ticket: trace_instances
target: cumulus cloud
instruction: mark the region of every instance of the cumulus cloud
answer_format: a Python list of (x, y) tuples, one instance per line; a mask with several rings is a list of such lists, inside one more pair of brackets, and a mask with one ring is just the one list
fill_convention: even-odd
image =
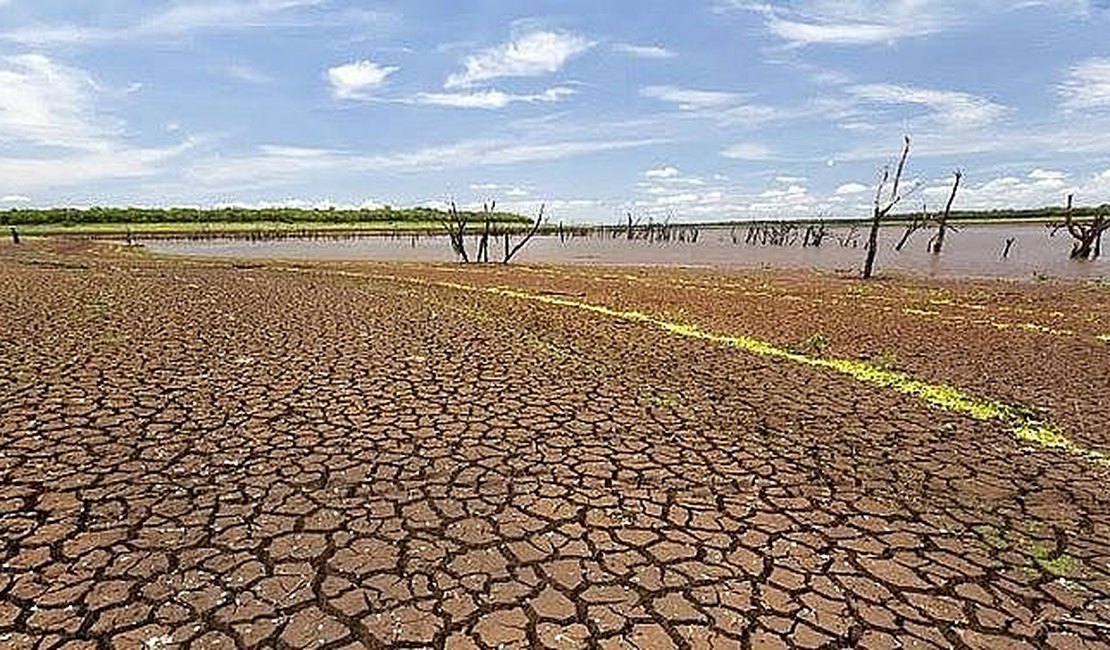
[(326, 75), (335, 97), (341, 99), (365, 98), (368, 92), (382, 85), (390, 75), (396, 72), (400, 68), (389, 66), (385, 66), (366, 60), (364, 60), (329, 68)]
[(583, 36), (571, 33), (550, 31), (532, 31), (515, 37), (503, 44), (469, 55), (463, 62), (463, 71), (450, 75), (445, 84), (447, 89), (470, 87), (484, 81), (507, 77), (535, 77), (558, 72), (573, 58), (584, 53), (593, 47), (593, 43)]

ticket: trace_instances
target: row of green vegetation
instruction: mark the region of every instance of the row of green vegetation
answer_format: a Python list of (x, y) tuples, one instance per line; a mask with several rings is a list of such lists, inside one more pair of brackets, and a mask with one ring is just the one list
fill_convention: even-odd
[[(377, 226), (396, 228), (398, 224), (437, 224), (450, 217), (446, 211), (425, 207), (397, 208), (385, 207), (369, 209), (323, 209), (267, 208), (253, 209), (233, 207), (208, 209), (190, 208), (154, 208), (108, 207), (35, 209), (16, 209), (0, 211), (0, 226), (80, 226), (96, 224), (235, 224), (260, 223), (304, 224), (306, 228), (329, 224), (355, 224), (373, 228)], [(506, 212), (495, 212), (490, 215), (491, 220), (500, 223), (531, 223), (529, 218)], [(487, 217), (483, 212), (467, 212), (468, 221), (481, 222)]]

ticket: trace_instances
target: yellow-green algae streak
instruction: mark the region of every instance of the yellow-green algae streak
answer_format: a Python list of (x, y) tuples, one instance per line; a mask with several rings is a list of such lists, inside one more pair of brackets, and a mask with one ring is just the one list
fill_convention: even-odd
[(695, 326), (666, 321), (638, 311), (625, 311), (561, 297), (539, 295), (505, 287), (481, 287), (449, 282), (434, 282), (430, 284), (467, 291), (477, 291), (524, 300), (574, 308), (622, 320), (640, 323), (677, 335), (731, 346), (757, 355), (783, 359), (813, 367), (826, 368), (864, 382), (913, 396), (933, 406), (983, 421), (998, 421), (1020, 441), (1051, 449), (1060, 450), (1110, 468), (1110, 455), (1082, 448), (1067, 438), (1053, 426), (1039, 421), (1025, 410), (996, 401), (976, 398), (952, 386), (933, 384), (915, 379), (905, 373), (888, 370), (858, 360), (820, 358), (797, 353), (752, 337), (725, 335), (708, 332)]
[(917, 398), (932, 406), (979, 420), (1000, 422), (1018, 441), (1068, 453), (1103, 467), (1110, 467), (1110, 455), (1081, 447), (1066, 437), (1053, 425), (1041, 422), (1027, 410), (1000, 402), (973, 397), (955, 387), (916, 380), (906, 373), (887, 370), (862, 361), (814, 357), (798, 353), (752, 337), (715, 334), (690, 325), (666, 321), (639, 311), (621, 310), (556, 296), (534, 294), (506, 287), (483, 287), (459, 283), (390, 275), (340, 271), (336, 274), (499, 295), (516, 299), (574, 308), (625, 321), (640, 323), (677, 335), (726, 345), (762, 356), (783, 359), (809, 366), (829, 369), (863, 382), (894, 390)]

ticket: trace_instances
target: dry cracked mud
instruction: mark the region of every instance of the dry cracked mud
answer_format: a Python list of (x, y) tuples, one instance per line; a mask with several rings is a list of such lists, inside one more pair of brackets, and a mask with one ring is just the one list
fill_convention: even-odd
[(1110, 294), (1104, 286), (883, 281), (865, 288), (836, 278), (781, 274), (711, 275), (692, 271), (372, 265), (299, 266), (157, 259), (103, 248), (35, 243), (0, 250), (0, 648), (856, 648), (1110, 648), (1110, 465), (1017, 439), (999, 421), (979, 420), (826, 369), (758, 355), (581, 309), (480, 290), (497, 286), (647, 312), (789, 347), (817, 330), (828, 333), (822, 354), (873, 358), (881, 348), (911, 375), (1037, 408), (1088, 451), (1110, 452), (1106, 399), (1110, 348), (1098, 335), (1110, 330)]

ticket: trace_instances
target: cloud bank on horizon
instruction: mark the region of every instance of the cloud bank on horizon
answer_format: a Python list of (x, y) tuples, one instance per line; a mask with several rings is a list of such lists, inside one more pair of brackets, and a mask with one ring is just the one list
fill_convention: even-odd
[(1104, 0), (645, 0), (639, 3), (471, 1), (261, 0), (0, 0), (0, 207), (116, 204), (263, 205), (470, 204), (493, 198), (508, 208), (531, 212), (542, 199), (559, 220), (608, 221), (627, 210), (691, 221), (752, 217), (866, 214), (877, 169), (896, 153), (903, 132), (915, 140), (909, 173), (924, 187), (916, 202), (940, 203), (953, 168), (966, 170), (965, 208), (1016, 208), (1060, 204), (1073, 191), (1081, 204), (1110, 202), (1110, 40), (1110, 9)]

